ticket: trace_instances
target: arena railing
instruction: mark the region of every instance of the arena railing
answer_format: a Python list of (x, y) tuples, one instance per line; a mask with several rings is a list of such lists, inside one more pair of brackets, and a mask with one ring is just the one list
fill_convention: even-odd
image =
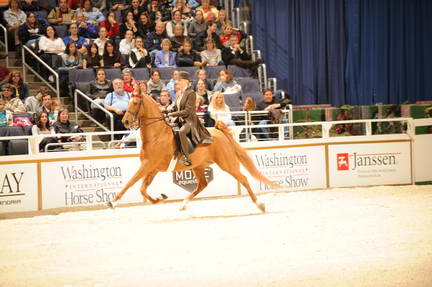
[[(74, 104), (76, 113), (75, 114), (75, 119), (77, 123), (78, 121), (78, 112), (82, 113), (87, 118), (101, 128), (108, 132), (114, 131), (114, 118), (112, 113), (107, 110), (101, 105), (96, 102), (84, 93), (78, 89), (75, 89), (74, 96)], [(80, 108), (78, 102), (78, 95), (80, 95), (89, 105), (89, 107), (93, 104), (105, 113), (106, 117), (109, 118), (109, 129), (102, 124), (94, 118), (87, 112)], [(112, 141), (113, 139), (113, 135), (111, 139)]]
[[(60, 89), (59, 74), (51, 67), (46, 63), (37, 55), (30, 49), (26, 46), (22, 44), (22, 56), (23, 70), (23, 74), (24, 82), (27, 82), (27, 75), (26, 68), (28, 69), (43, 82), (55, 93), (59, 102), (60, 102)], [(56, 85), (55, 84), (55, 88), (48, 80), (43, 78), (39, 73), (32, 68), (30, 64), (29, 64), (25, 61), (26, 57), (25, 58), (26, 54), (25, 52), (29, 53), (35, 59), (45, 67), (54, 76)]]
[(0, 24), (0, 28), (2, 29), (4, 36), (4, 42), (2, 41), (0, 41), (0, 46), (4, 46), (5, 47), (6, 59), (6, 67), (10, 68), (9, 67), (9, 58), (8, 41), (8, 33), (7, 28)]
[[(301, 127), (320, 126), (322, 132), (317, 136), (312, 139), (346, 138), (349, 140), (360, 135), (349, 135), (341, 137), (331, 136), (330, 131), (331, 127), (336, 125), (345, 124), (351, 125), (356, 124), (362, 124), (366, 126), (365, 131), (361, 136), (366, 136), (370, 138), (377, 136), (383, 136), (383, 134), (372, 134), (372, 124), (376, 123), (393, 122), (399, 122), (406, 123), (406, 128), (402, 134), (406, 134), (409, 138), (414, 139), (416, 126), (430, 125), (431, 121), (418, 121), (411, 118), (394, 118), (390, 119), (376, 119), (339, 121), (325, 122), (289, 123), (283, 124), (271, 124), (259, 126), (255, 125), (246, 125), (231, 127), (234, 132), (234, 135), (237, 141), (248, 142), (260, 141), (264, 142), (277, 140), (282, 141), (287, 141), (291, 140), (291, 136), (287, 132), (290, 127)], [(130, 134), (132, 131), (118, 131), (116, 132), (99, 132), (60, 134), (54, 135), (55, 137), (59, 136), (63, 137), (72, 136), (81, 136), (83, 140), (76, 143), (72, 143), (68, 142), (69, 145), (80, 145), (80, 152), (86, 152), (96, 150), (93, 145), (97, 144), (100, 145), (100, 141), (94, 141), (93, 136), (103, 136), (121, 134)], [(39, 144), (42, 139), (46, 137), (54, 137), (50, 133), (45, 135), (27, 136), (18, 136), (0, 137), (0, 141), (6, 141), (19, 139), (28, 141), (28, 146), (29, 154), (39, 154)], [(273, 129), (277, 131), (277, 134), (261, 139), (256, 137), (257, 133), (256, 129)], [(111, 148), (111, 144), (103, 145), (103, 148)], [(77, 151), (77, 148), (72, 148), (72, 150)], [(250, 131), (248, 134), (248, 128)], [(241, 136), (243, 133), (245, 136)]]

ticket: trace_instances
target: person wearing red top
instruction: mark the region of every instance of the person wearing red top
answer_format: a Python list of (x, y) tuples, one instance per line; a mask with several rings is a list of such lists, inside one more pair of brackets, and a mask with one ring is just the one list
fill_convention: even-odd
[(122, 73), (123, 87), (124, 91), (131, 93), (134, 91), (134, 86), (138, 84), (136, 80), (133, 77), (132, 70), (128, 69), (124, 69)]
[(81, 1), (83, 0), (68, 0), (67, 3), (68, 7), (71, 9), (75, 10), (81, 7)]
[(110, 11), (107, 16), (106, 20), (100, 23), (100, 27), (105, 27), (107, 30), (107, 37), (111, 39), (112, 39), (119, 36), (120, 34), (120, 26), (115, 19), (116, 19), (115, 13), (112, 11)]
[(235, 29), (230, 25), (225, 25), (227, 26), (223, 27), (223, 31), (219, 37), (220, 41), (221, 44), (226, 48), (230, 46), (230, 39), (231, 35), (235, 35), (237, 37), (238, 41), (239, 44), (241, 41), (246, 35), (240, 31), (239, 31)]

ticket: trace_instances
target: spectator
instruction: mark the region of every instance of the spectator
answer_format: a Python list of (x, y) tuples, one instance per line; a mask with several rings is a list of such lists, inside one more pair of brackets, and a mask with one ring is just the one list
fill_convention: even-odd
[(200, 69), (195, 72), (196, 74), (196, 79), (197, 79), (194, 84), (194, 89), (196, 89), (197, 81), (199, 80), (203, 80), (205, 83), (207, 91), (208, 90), (212, 91), (213, 89), (213, 82), (208, 79), (207, 78), (207, 73), (205, 69)]
[(244, 104), (242, 110), (245, 111), (249, 112), (250, 111), (255, 111), (256, 109), (256, 104), (255, 100), (251, 97), (247, 97), (244, 102)]
[(143, 40), (140, 36), (135, 39), (135, 48), (133, 48), (130, 52), (129, 61), (129, 65), (133, 68), (141, 68), (150, 67), (151, 65), (151, 59), (147, 51), (143, 46)]
[(198, 54), (191, 50), (192, 46), (192, 44), (190, 40), (189, 39), (185, 39), (182, 45), (182, 49), (177, 53), (176, 58), (176, 65), (179, 67), (186, 67), (197, 66), (199, 67), (203, 65), (202, 61), (201, 63), (201, 58)]
[(189, 22), (193, 19), (191, 19), (191, 14), (192, 10), (185, 4), (185, 0), (179, 0), (181, 1), (176, 1), (173, 8), (172, 7), (172, 11), (178, 10), (181, 14), (184, 21)]
[(13, 117), (12, 112), (6, 109), (6, 103), (4, 99), (2, 98), (0, 98), (0, 127), (5, 127), (14, 125), (13, 124)]
[[(188, 0), (186, 6), (190, 8), (190, 9), (195, 8), (196, 8), (200, 5), (199, 1), (193, 0)], [(174, 7), (176, 6), (177, 2), (177, 0), (173, 0), (170, 5)], [(184, 2), (186, 1), (182, 0), (183, 3), (186, 3)]]
[(183, 21), (181, 12), (178, 10), (174, 10), (172, 13), (172, 21), (168, 22), (166, 26), (166, 32), (169, 38), (171, 38), (175, 35), (174, 31), (176, 26), (179, 25), (183, 27), (183, 35), (186, 36), (187, 36), (187, 32), (186, 25)]
[(203, 17), (203, 13), (200, 9), (199, 11), (196, 11), (194, 19), (190, 24), (188, 28), (188, 36), (192, 38), (194, 38), (200, 33), (206, 30), (206, 23)]
[(204, 16), (204, 20), (208, 20), (210, 16), (210, 14), (212, 14), (217, 18), (219, 13), (218, 9), (215, 7), (210, 5), (210, 0), (202, 0), (201, 3), (201, 7), (200, 5), (197, 9), (196, 7), (196, 11), (202, 11)]
[(171, 50), (177, 53), (182, 46), (185, 39), (187, 39), (183, 32), (184, 30), (183, 26), (179, 25), (176, 25), (174, 29), (174, 36), (170, 38), (171, 42), (172, 46), (171, 45)]
[(65, 52), (61, 55), (63, 66), (67, 71), (70, 70), (77, 69), (82, 67), (82, 63), (81, 54), (79, 53), (77, 48), (75, 42), (69, 42), (66, 46)]
[(169, 93), (170, 97), (170, 99), (173, 103), (175, 101), (176, 97), (175, 83), (178, 78), (179, 72), (180, 71), (176, 69), (172, 71), (172, 77), (168, 83), (166, 84), (166, 88)]
[(81, 6), (82, 0), (67, 0), (67, 5), (70, 9), (75, 10), (79, 9)]
[[(69, 112), (67, 108), (63, 108), (59, 110), (58, 115), (57, 121), (53, 124), (53, 127), (56, 135), (57, 134), (78, 133), (83, 133), (83, 132), (79, 126), (75, 123), (70, 121), (69, 114)], [(73, 136), (61, 137), (57, 136), (58, 142), (80, 142), (82, 138), (81, 136)]]
[(236, 36), (238, 40), (237, 42), (240, 43), (247, 35), (244, 33), (236, 29), (234, 29), (231, 25), (227, 25), (223, 27), (223, 32), (220, 36), (220, 41), (222, 45), (226, 48), (228, 48), (230, 45), (230, 39), (232, 35)]
[(121, 11), (127, 8), (128, 7), (127, 3), (130, 1), (124, 0), (107, 0), (108, 10), (113, 11)]
[(111, 11), (109, 12), (108, 12), (106, 20), (100, 23), (99, 26), (100, 27), (105, 27), (107, 30), (107, 37), (111, 39), (115, 39), (115, 38), (120, 36), (120, 25), (117, 23), (116, 18), (115, 12)]
[(223, 63), (222, 61), (221, 50), (216, 48), (215, 43), (213, 39), (208, 39), (205, 41), (205, 45), (206, 49), (201, 52), (201, 56), (203, 63), (203, 65), (212, 66), (222, 65)]
[(21, 9), (19, 0), (10, 0), (8, 5), (9, 9), (3, 12), (3, 17), (7, 24), (7, 31), (14, 33), (14, 43), (16, 47), (16, 60), (15, 66), (19, 66), (22, 64), (20, 60), (21, 58), (21, 47), (20, 49), (21, 41), (19, 35), (19, 27), (26, 22), (27, 15)]
[[(32, 126), (32, 135), (41, 135), (50, 134), (54, 135), (55, 133), (54, 127), (51, 126), (48, 114), (45, 112), (41, 112), (36, 114), (36, 124)], [(44, 152), (47, 144), (57, 142), (56, 138), (50, 137), (45, 137), (40, 141), (39, 146), (39, 150), (40, 152)]]
[(202, 104), (203, 105), (209, 105), (209, 99), (211, 95), (211, 93), (206, 87), (206, 85), (205, 80), (199, 79), (196, 84), (196, 95), (202, 97), (204, 101)]
[(14, 94), (13, 97), (17, 97), (23, 101), (28, 97), (28, 87), (27, 83), (24, 83), (22, 76), (20, 71), (12, 71), (10, 74), (8, 83), (12, 86), (14, 90)]
[(20, 3), (21, 5), (21, 9), (26, 13), (39, 11), (43, 9), (38, 0), (21, 0)]
[(146, 12), (142, 13), (141, 12), (137, 26), (138, 31), (137, 34), (144, 39), (146, 39), (148, 34), (155, 31), (155, 26), (153, 22), (151, 22), (151, 20), (149, 16)]
[(36, 94), (34, 96), (30, 96), (26, 98), (24, 103), (26, 110), (26, 112), (31, 114), (33, 115), (37, 113), (37, 111), (41, 109), (42, 105), (42, 97), (47, 94), (49, 94), (49, 88), (46, 86), (41, 86), (38, 90)]
[(228, 25), (231, 25), (226, 11), (225, 9), (221, 9), (219, 12), (218, 16), (216, 21), (215, 21), (217, 25), (217, 33), (220, 34), (222, 33), (224, 27)]
[(91, 103), (91, 111), (92, 115), (98, 122), (103, 123), (105, 119), (105, 113), (97, 106), (94, 103), (96, 103), (103, 106), (106, 95), (112, 92), (113, 88), (110, 81), (106, 79), (106, 73), (104, 69), (98, 69), (96, 73), (96, 79), (90, 83), (89, 92), (89, 96), (93, 99), (93, 103)]
[[(104, 100), (104, 107), (113, 114), (114, 118), (114, 131), (121, 131), (126, 129), (121, 121), (124, 114), (127, 109), (129, 101), (131, 96), (130, 93), (125, 92), (123, 88), (123, 81), (120, 79), (113, 79), (113, 85), (114, 91), (108, 94), (107, 95)], [(115, 139), (120, 139), (122, 135), (115, 135)]]
[(210, 116), (215, 122), (220, 121), (224, 122), (226, 125), (230, 126), (234, 126), (235, 124), (232, 120), (230, 112), (230, 109), (225, 103), (224, 95), (223, 94), (219, 92), (215, 92), (212, 97), (209, 105), (208, 110), (210, 112)]
[(130, 3), (130, 7), (125, 10), (124, 14), (129, 13), (127, 12), (132, 12), (132, 13), (135, 23), (138, 23), (141, 13), (142, 13), (146, 12), (146, 8), (142, 6), (140, 6), (140, 1), (138, 0), (131, 0)]
[(233, 79), (233, 75), (230, 70), (226, 69), (219, 71), (219, 76), (218, 80), (213, 89), (213, 92), (232, 93), (238, 93), (241, 100), (242, 94), (242, 89), (240, 85)]
[(124, 84), (123, 88), (125, 92), (131, 93), (134, 91), (134, 87), (139, 83), (133, 78), (133, 74), (131, 69), (124, 69), (122, 73), (122, 79)]
[[(197, 95), (196, 98), (196, 112), (199, 119), (202, 124), (205, 124), (205, 116), (207, 112), (207, 107), (204, 103), (205, 101), (203, 97)], [(205, 126), (207, 126), (206, 124)]]
[(129, 11), (125, 14), (125, 15), (123, 23), (120, 26), (120, 38), (124, 38), (124, 36), (127, 30), (131, 30), (136, 36), (138, 33), (137, 23), (135, 22), (133, 12)]
[(121, 40), (119, 46), (119, 50), (122, 56), (129, 61), (129, 55), (131, 51), (135, 46), (135, 41), (133, 32), (131, 30), (127, 30), (129, 31), (126, 31), (124, 39)]
[(92, 0), (92, 3), (93, 7), (97, 8), (98, 9), (102, 12), (106, 10), (106, 1), (108, 0)]
[(171, 45), (171, 41), (168, 39), (163, 39), (161, 45), (162, 49), (161, 50), (156, 52), (155, 57), (155, 63), (156, 67), (160, 68), (163, 67), (176, 67), (175, 58), (177, 53), (170, 51)]
[(154, 23), (162, 23), (169, 20), (171, 16), (169, 12), (169, 9), (164, 9), (157, 0), (151, 0), (151, 2), (149, 6), (148, 11), (150, 18)]
[(60, 7), (53, 8), (48, 15), (47, 19), (50, 24), (60, 25), (63, 24), (70, 24), (72, 20), (75, 11), (68, 7), (67, 2), (67, 0), (59, 0), (58, 5)]
[(103, 56), (106, 44), (106, 43), (109, 39), (105, 36), (107, 36), (107, 31), (105, 27), (101, 27), (99, 30), (99, 36), (94, 42), (98, 47), (98, 51), (100, 56)]
[(172, 104), (172, 100), (170, 99), (170, 95), (168, 91), (166, 90), (162, 90), (160, 93), (160, 95), (157, 102), (160, 104), (161, 108), (165, 108), (165, 109)]
[(99, 68), (101, 65), (102, 67), (102, 58), (99, 54), (98, 51), (98, 47), (96, 43), (92, 43), (90, 47), (90, 51), (87, 56), (83, 59), (83, 69), (92, 68)]
[[(41, 55), (40, 54), (40, 58), (51, 67), (57, 69), (61, 64), (61, 59), (60, 55), (65, 51), (65, 45), (62, 39), (57, 36), (57, 33), (53, 26), (48, 26), (46, 30), (45, 35), (40, 38), (39, 43), (39, 49), (45, 53)], [(41, 71), (40, 71), (43, 77), (48, 79), (52, 82), (54, 81), (53, 74), (48, 77), (49, 71), (44, 67), (42, 67)]]
[(121, 68), (123, 65), (123, 61), (120, 52), (116, 49), (113, 41), (109, 40), (107, 40), (105, 44), (104, 53), (102, 59), (102, 67), (107, 68)]
[(78, 35), (78, 24), (76, 23), (72, 23), (69, 27), (69, 29), (70, 35), (64, 38), (63, 40), (65, 44), (66, 45), (71, 42), (75, 43), (77, 49), (79, 50), (80, 54), (84, 54), (87, 50), (86, 46), (90, 44), (88, 39)]
[(154, 69), (151, 73), (151, 76), (148, 82), (147, 81), (148, 90), (152, 96), (154, 98), (158, 98), (160, 94), (161, 91), (166, 89), (165, 85), (164, 84), (160, 79), (160, 75), (159, 71), (155, 70)]
[(17, 97), (13, 97), (13, 92), (14, 88), (9, 84), (5, 84), (1, 87), (2, 91), (2, 96), (5, 102), (5, 106), (6, 110), (8, 110), (13, 113), (24, 113), (26, 110), (24, 105), (22, 101)]
[(157, 23), (155, 27), (155, 31), (148, 34), (147, 39), (146, 37), (145, 47), (150, 54), (154, 51), (154, 53), (159, 50), (161, 49), (161, 44), (163, 39), (166, 38), (165, 27), (166, 26), (162, 23)]
[(52, 98), (50, 94), (45, 94), (43, 95), (42, 96), (42, 106), (37, 110), (38, 114), (40, 112), (46, 112), (48, 115), (51, 122), (52, 123), (54, 123), (57, 119), (58, 111), (60, 107), (59, 106)]
[(216, 33), (217, 29), (217, 24), (211, 21), (210, 21), (208, 22), (207, 23), (206, 30), (198, 34), (194, 40), (194, 49), (198, 51), (203, 51), (205, 47), (204, 47), (206, 40), (210, 39), (214, 39), (213, 40), (216, 46), (216, 48), (221, 49), (223, 48), (222, 44), (220, 43), (218, 34)]
[(92, 6), (92, 4), (91, 0), (84, 0), (82, 3), (81, 8), (77, 9), (75, 13), (82, 13), (84, 14), (86, 23), (91, 24), (98, 24), (104, 21), (105, 21), (105, 16), (96, 8)]
[(36, 15), (34, 12), (30, 12), (28, 15), (25, 23), (19, 27), (19, 37), (22, 43), (28, 47), (32, 49), (36, 49), (36, 42), (45, 32), (45, 25), (43, 21), (39, 21), (36, 19)]
[[(75, 19), (76, 23), (78, 26), (78, 35), (84, 38), (93, 39), (97, 38), (98, 37), (97, 26), (93, 24), (85, 22), (85, 17), (83, 13), (76, 13), (75, 15)], [(102, 28), (98, 29), (101, 30)]]

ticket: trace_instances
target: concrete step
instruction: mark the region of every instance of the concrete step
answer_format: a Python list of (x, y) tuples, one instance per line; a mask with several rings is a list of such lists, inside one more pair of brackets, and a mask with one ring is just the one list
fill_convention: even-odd
[(103, 132), (104, 130), (102, 128), (98, 127), (81, 127), (81, 129), (85, 132)]

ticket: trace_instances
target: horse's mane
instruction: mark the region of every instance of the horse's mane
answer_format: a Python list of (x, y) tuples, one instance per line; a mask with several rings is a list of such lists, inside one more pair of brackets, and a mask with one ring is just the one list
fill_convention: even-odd
[[(154, 99), (153, 97), (146, 93), (142, 97), (143, 104), (145, 109), (148, 111), (150, 110), (152, 113), (152, 116), (156, 116), (154, 115), (161, 116), (162, 118), (162, 113), (159, 108), (158, 104)], [(153, 114), (154, 111), (155, 114)], [(149, 110), (147, 110), (148, 108)]]

